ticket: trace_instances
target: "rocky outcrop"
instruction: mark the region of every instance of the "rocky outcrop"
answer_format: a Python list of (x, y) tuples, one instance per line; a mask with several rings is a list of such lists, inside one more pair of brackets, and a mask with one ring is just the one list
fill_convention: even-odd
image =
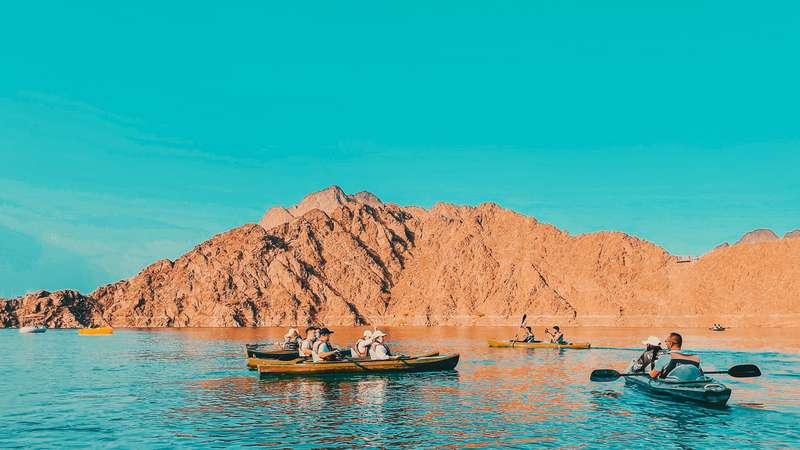
[(784, 239), (800, 239), (800, 229), (795, 229), (797, 230), (790, 231), (788, 232), (784, 235)]
[(780, 239), (772, 230), (766, 229), (757, 229), (744, 234), (742, 237), (736, 244), (749, 244), (770, 241)]
[(104, 323), (101, 313), (101, 309), (95, 300), (85, 296), (74, 290), (64, 290), (51, 293), (43, 290), (27, 294), (12, 300), (0, 300), (0, 323), (4, 327), (16, 327), (35, 324), (43, 324), (52, 328), (74, 328), (99, 325)]
[(699, 326), (719, 321), (728, 325), (800, 325), (800, 264), (800, 239), (761, 240), (747, 238), (751, 244), (719, 247), (690, 264), (678, 264), (678, 259), (652, 243), (622, 233), (604, 232), (573, 236), (549, 225), (490, 203), (473, 207), (438, 204), (429, 210), (384, 203), (368, 192), (348, 195), (335, 186), (313, 194), (290, 208), (271, 208), (259, 224), (247, 224), (210, 238), (174, 261), (158, 261), (130, 279), (102, 287), (85, 297), (71, 290), (0, 302), (0, 318), (5, 326), (15, 326), (21, 313), (45, 311), (51, 326), (96, 325), (159, 327), (304, 325), (311, 322), (332, 325), (382, 324), (407, 325), (513, 324), (526, 312), (532, 324)]

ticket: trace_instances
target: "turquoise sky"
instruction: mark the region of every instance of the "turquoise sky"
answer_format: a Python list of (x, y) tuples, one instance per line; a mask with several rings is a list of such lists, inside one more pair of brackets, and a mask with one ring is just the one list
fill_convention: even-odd
[(781, 234), (800, 225), (800, 2), (669, 2), (669, 7), (642, 6), (644, 2), (461, 2), (241, 2), (239, 7), (221, 7), (225, 2), (144, 2), (122, 7), (109, 2), (9, 2), (0, 16), (0, 297), (39, 288), (92, 290), (97, 285), (130, 276), (155, 259), (176, 257), (211, 235), (258, 218), (272, 204), (290, 205), (309, 192), (337, 183), (347, 191), (370, 190), (386, 201), (429, 207), (438, 200), (467, 204), (493, 201), (575, 233), (618, 229), (652, 241), (677, 254), (700, 254), (753, 228), (768, 227)]

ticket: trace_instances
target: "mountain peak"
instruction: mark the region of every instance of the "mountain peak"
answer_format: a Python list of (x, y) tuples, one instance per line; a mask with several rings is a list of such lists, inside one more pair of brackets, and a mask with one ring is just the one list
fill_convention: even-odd
[(265, 213), (260, 222), (261, 227), (268, 230), (289, 222), (304, 215), (313, 210), (319, 210), (327, 214), (331, 214), (335, 210), (348, 203), (357, 203), (377, 207), (383, 204), (379, 198), (370, 192), (362, 191), (352, 195), (347, 195), (338, 185), (332, 185), (324, 189), (308, 194), (296, 205), (286, 208), (278, 206), (273, 206)]
[(751, 243), (755, 243), (767, 241), (776, 240), (780, 238), (770, 229), (757, 229), (744, 234), (742, 237), (736, 244)]

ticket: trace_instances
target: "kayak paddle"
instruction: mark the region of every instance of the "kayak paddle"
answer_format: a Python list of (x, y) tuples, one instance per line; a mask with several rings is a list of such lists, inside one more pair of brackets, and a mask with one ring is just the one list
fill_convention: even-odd
[(512, 342), (516, 342), (517, 340), (519, 330), (523, 327), (525, 323), (527, 318), (527, 314), (524, 314), (522, 317), (521, 323), (516, 332), (514, 338)]
[[(702, 372), (705, 374), (726, 374), (736, 378), (757, 377), (761, 375), (761, 371), (756, 365), (750, 364), (732, 366), (730, 369), (723, 371), (712, 371)], [(649, 376), (649, 372), (621, 373), (612, 369), (599, 369), (592, 371), (590, 377), (590, 381), (601, 382), (608, 382), (616, 380), (621, 377), (632, 376)]]

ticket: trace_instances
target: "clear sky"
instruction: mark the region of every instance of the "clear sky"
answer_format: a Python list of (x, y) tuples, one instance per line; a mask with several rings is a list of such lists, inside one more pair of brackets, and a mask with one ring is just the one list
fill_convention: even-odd
[(429, 207), (438, 200), (463, 204), (493, 201), (574, 233), (618, 229), (655, 242), (674, 254), (700, 254), (753, 228), (766, 227), (782, 234), (800, 225), (800, 2), (677, 1), (654, 7), (645, 2), (499, 1), (410, 2), (235, 2), (134, 2), (17, 2), (6, 4), (0, 17), (0, 297), (40, 288), (92, 290), (96, 285), (131, 276), (155, 259), (176, 257), (212, 235), (243, 223), (256, 221), (271, 204), (292, 205), (308, 192), (336, 183), (348, 191), (370, 190), (386, 201)]

